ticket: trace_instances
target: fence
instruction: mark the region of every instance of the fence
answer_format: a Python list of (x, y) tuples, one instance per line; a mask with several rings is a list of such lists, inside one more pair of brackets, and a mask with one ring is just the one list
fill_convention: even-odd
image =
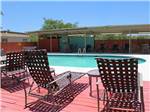
[(39, 48), (42, 49), (47, 49), (48, 52), (59, 52), (59, 39), (54, 38), (52, 39), (40, 39), (38, 45)]
[(19, 51), (24, 49), (24, 47), (38, 46), (37, 45), (37, 43), (35, 42), (9, 42), (7, 43), (1, 43), (1, 47), (4, 51), (5, 53), (13, 51)]
[[(146, 53), (150, 54), (150, 39), (146, 39), (128, 40), (97, 40), (93, 41), (89, 39), (87, 39), (87, 45), (90, 45), (93, 50), (92, 51), (92, 52), (103, 53), (101, 52), (108, 53), (130, 53)], [(47, 49), (49, 53), (50, 52), (60, 52), (63, 47), (64, 45), (65, 47), (65, 43), (63, 43), (62, 39), (52, 39), (50, 42), (50, 39), (41, 39), (43, 40), (39, 40), (39, 43), (31, 42), (17, 42), (1, 43), (1, 48), (5, 51), (3, 52), (17, 51), (21, 50), (26, 47), (30, 47), (37, 46), (38, 44), (38, 48), (43, 49)], [(83, 46), (85, 45), (85, 42), (83, 41), (76, 41), (78, 42), (74, 41), (79, 39), (80, 38), (75, 39), (71, 37), (68, 45), (74, 45), (74, 42), (76, 42), (75, 45), (79, 44)], [(77, 52), (77, 48), (76, 50), (75, 47), (72, 47), (71, 50), (75, 52)], [(50, 45), (51, 44), (53, 45)]]

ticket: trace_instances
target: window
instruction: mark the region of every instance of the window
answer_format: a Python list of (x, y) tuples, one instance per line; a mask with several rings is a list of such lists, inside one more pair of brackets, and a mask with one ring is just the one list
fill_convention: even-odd
[(23, 39), (23, 42), (28, 42), (28, 39)]
[(2, 38), (2, 43), (7, 43), (8, 41), (8, 39), (6, 38)]

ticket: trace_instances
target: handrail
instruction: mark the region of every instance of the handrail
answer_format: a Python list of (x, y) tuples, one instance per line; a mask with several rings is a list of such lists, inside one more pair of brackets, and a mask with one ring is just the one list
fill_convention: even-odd
[(83, 53), (86, 53), (86, 48), (83, 48)]
[(78, 54), (82, 53), (81, 52), (81, 48), (78, 48)]

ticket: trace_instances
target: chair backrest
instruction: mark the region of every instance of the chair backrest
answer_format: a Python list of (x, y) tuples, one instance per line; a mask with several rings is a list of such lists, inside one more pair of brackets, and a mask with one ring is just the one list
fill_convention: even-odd
[[(47, 84), (54, 80), (53, 76), (51, 74), (49, 66), (48, 61), (47, 51), (45, 50), (32, 50), (30, 51), (25, 51), (25, 54), (27, 66), (31, 76), (32, 76), (33, 80), (35, 81), (37, 85), (42, 87), (47, 88)], [(58, 87), (56, 83), (53, 83), (51, 86), (52, 89), (56, 89), (56, 87)]]
[(25, 61), (24, 52), (20, 51), (16, 52), (10, 52), (6, 54), (6, 71), (14, 71), (18, 70), (25, 69)]
[(97, 64), (101, 77), (102, 82), (105, 89), (110, 92), (133, 92), (137, 90), (138, 88), (138, 60), (134, 58), (128, 59), (107, 59), (97, 58)]

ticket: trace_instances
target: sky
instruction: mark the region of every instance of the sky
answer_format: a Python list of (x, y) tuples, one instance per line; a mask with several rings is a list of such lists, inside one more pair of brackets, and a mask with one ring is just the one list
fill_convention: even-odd
[(55, 1), (57, 2), (51, 1), (21, 1), (23, 2), (15, 1), (16, 2), (8, 1), (2, 1), (1, 4), (1, 11), (3, 12), (2, 19), (1, 17), (2, 22), (1, 26), (3, 29), (1, 30), (8, 30), (19, 32), (25, 32), (39, 30), (42, 28), (43, 22), (43, 18), (55, 19), (62, 20), (65, 22), (78, 23), (79, 28), (80, 27), (97, 26), (116, 25), (120, 25), (139, 24), (150, 24), (150, 1), (122, 1), (124, 2), (118, 1), (106, 1), (108, 2), (102, 1), (81, 1), (83, 2), (77, 1), (70, 2), (68, 1)]

